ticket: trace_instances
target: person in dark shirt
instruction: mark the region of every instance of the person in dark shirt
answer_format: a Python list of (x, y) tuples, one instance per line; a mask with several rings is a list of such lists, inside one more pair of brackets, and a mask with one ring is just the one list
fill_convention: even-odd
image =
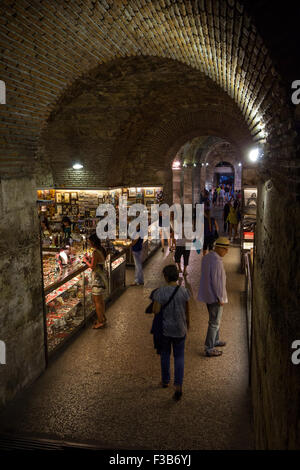
[(139, 237), (132, 241), (132, 252), (134, 260), (135, 266), (135, 282), (133, 285), (137, 286), (142, 285), (144, 285), (143, 264), (142, 266), (143, 243), (143, 238)]
[(213, 249), (213, 245), (218, 235), (219, 228), (217, 222), (214, 217), (210, 217), (210, 211), (205, 209), (204, 214), (204, 235), (203, 252), (203, 256), (206, 256), (208, 249), (209, 251)]

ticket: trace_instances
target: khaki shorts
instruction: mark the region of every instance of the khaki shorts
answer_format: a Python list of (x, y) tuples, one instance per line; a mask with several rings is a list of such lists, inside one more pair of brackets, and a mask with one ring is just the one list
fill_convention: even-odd
[(106, 289), (102, 288), (104, 287), (93, 286), (92, 289), (92, 295), (97, 295), (95, 296), (101, 295), (105, 293)]

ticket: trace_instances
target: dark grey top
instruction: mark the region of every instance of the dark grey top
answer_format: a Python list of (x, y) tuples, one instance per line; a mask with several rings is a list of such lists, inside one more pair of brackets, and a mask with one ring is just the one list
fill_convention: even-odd
[[(174, 297), (170, 303), (163, 311), (163, 333), (165, 336), (176, 337), (183, 337), (186, 335), (187, 331), (186, 317), (185, 313), (186, 309), (186, 303), (189, 299), (190, 295), (187, 289), (181, 286), (176, 293)], [(153, 300), (157, 301), (160, 305), (166, 304), (177, 286), (165, 286), (156, 290), (153, 295)]]

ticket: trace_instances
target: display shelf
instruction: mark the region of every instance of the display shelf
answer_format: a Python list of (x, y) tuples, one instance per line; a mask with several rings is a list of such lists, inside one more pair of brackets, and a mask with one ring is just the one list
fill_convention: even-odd
[(64, 268), (59, 278), (46, 287), (44, 292), (46, 296), (52, 291), (57, 289), (64, 284), (70, 280), (75, 276), (81, 273), (88, 268), (86, 267), (88, 266), (80, 264), (75, 266), (71, 267)]
[(58, 297), (62, 295), (68, 290), (72, 287), (76, 285), (80, 280), (77, 276), (69, 281), (64, 283), (60, 288), (56, 289), (47, 295), (46, 296), (46, 304), (47, 304), (54, 300)]

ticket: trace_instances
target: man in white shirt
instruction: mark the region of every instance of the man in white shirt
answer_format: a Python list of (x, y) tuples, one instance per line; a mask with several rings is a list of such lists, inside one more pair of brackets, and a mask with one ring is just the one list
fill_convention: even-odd
[(206, 356), (211, 357), (221, 356), (222, 352), (215, 348), (217, 347), (225, 346), (226, 343), (219, 340), (219, 331), (223, 308), (224, 303), (228, 303), (226, 287), (226, 275), (222, 258), (227, 254), (230, 242), (226, 237), (221, 237), (216, 240), (214, 250), (208, 253), (202, 260), (201, 277), (198, 295), (198, 300), (206, 303), (209, 314), (209, 324), (205, 344)]

